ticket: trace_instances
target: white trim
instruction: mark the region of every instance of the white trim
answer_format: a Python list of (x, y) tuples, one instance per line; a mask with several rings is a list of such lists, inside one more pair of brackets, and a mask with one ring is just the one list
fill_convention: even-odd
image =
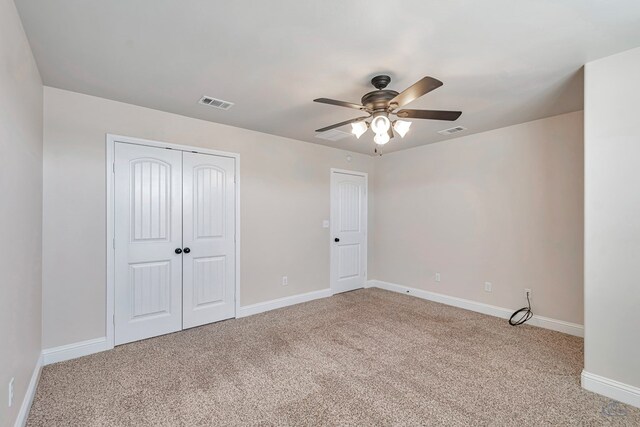
[(335, 173), (349, 174), (347, 175), (361, 176), (367, 178), (367, 182), (368, 180), (368, 174), (367, 172), (363, 172), (350, 170), (335, 168), (331, 168), (330, 171), (332, 173), (337, 172)]
[(237, 153), (234, 153), (216, 150), (200, 147), (169, 143), (165, 142), (144, 139), (140, 138), (111, 134), (106, 134), (107, 142), (120, 142), (154, 147), (175, 149), (181, 151), (187, 151), (201, 153), (233, 158), (238, 158), (241, 156)]
[(334, 249), (333, 222), (335, 218), (331, 218), (333, 211), (333, 188), (332, 179), (334, 173), (339, 173), (364, 177), (365, 181), (365, 196), (364, 211), (365, 222), (364, 226), (365, 232), (365, 236), (363, 260), (365, 273), (364, 276), (364, 287), (367, 287), (368, 277), (368, 236), (369, 232), (368, 225), (368, 207), (369, 201), (368, 178), (368, 173), (364, 172), (348, 170), (336, 168), (330, 168), (330, 222), (329, 232), (330, 260), (329, 285), (333, 294), (337, 293), (332, 284), (333, 272), (332, 257), (331, 253)]
[(61, 346), (42, 350), (44, 366), (48, 365), (100, 352), (110, 349), (106, 337), (103, 337)]
[[(107, 337), (102, 337), (43, 350), (42, 355), (43, 359), (42, 361), (43, 365), (47, 365), (80, 357), (112, 349), (114, 347), (109, 345)], [(241, 307), (236, 312), (236, 318), (241, 318), (268, 311), (314, 300), (332, 296), (333, 294), (330, 288), (317, 291), (314, 291), (273, 300)]]
[(636, 407), (640, 408), (640, 388), (609, 379), (583, 370), (581, 376), (581, 384), (584, 389)]
[(332, 289), (322, 289), (324, 290), (315, 291), (272, 300), (241, 307), (240, 308), (236, 317), (238, 318), (245, 317), (268, 311), (302, 303), (318, 299), (329, 297), (333, 295)]
[[(420, 298), (485, 314), (505, 319), (507, 319), (513, 314), (514, 310), (460, 298), (437, 293), (377, 280), (371, 280), (367, 282), (366, 288), (375, 287), (395, 292), (411, 295)], [(584, 337), (584, 327), (582, 325), (535, 315), (532, 319), (526, 323), (530, 325), (561, 332), (580, 337)]]
[(36, 392), (43, 364), (43, 356), (41, 352), (35, 366), (19, 411), (14, 426), (17, 427), (22, 427), (26, 425), (31, 406), (33, 402)]
[(241, 216), (240, 185), (240, 155), (236, 153), (235, 160), (235, 201), (236, 205), (235, 210), (235, 225), (236, 223), (235, 232), (235, 278), (236, 282), (235, 293), (235, 316), (237, 319), (240, 308), (241, 302), (240, 300), (241, 296), (240, 290), (241, 276), (240, 262), (241, 258), (241, 233), (240, 220)]
[[(527, 322), (527, 324), (560, 332), (579, 337), (584, 337), (584, 326), (579, 324), (537, 315), (534, 314), (533, 318)], [(509, 318), (513, 313), (514, 309), (509, 315)]]
[(235, 301), (235, 317), (237, 317), (240, 309), (240, 229), (240, 154), (198, 147), (161, 142), (112, 134), (106, 134), (106, 248), (106, 269), (106, 312), (105, 349), (112, 349), (115, 345), (114, 322), (114, 267), (115, 252), (113, 241), (115, 237), (114, 222), (114, 180), (113, 165), (115, 161), (115, 143), (118, 142), (187, 151), (233, 158), (235, 162), (235, 197), (236, 201), (235, 214), (235, 245), (236, 251), (235, 268), (236, 272)]
[(106, 246), (106, 282), (105, 291), (106, 305), (105, 332), (107, 349), (112, 349), (115, 345), (114, 325), (115, 321), (114, 283), (115, 279), (115, 219), (114, 211), (115, 207), (114, 193), (115, 165), (115, 136), (107, 134), (106, 139)]

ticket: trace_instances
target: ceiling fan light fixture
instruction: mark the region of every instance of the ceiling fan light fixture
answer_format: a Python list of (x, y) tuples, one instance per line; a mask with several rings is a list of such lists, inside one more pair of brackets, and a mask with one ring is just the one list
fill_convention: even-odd
[(368, 124), (366, 121), (362, 120), (351, 124), (352, 126), (352, 132), (358, 139), (366, 132), (368, 128)]
[(409, 130), (412, 123), (412, 122), (400, 120), (396, 120), (393, 124), (393, 129), (399, 134), (401, 138), (405, 138), (404, 137)]
[(374, 117), (371, 123), (371, 127), (372, 131), (378, 135), (387, 133), (391, 125), (389, 120), (387, 116), (382, 114)]
[(387, 133), (384, 133), (380, 134), (376, 134), (374, 138), (374, 142), (378, 145), (383, 145), (389, 142), (390, 138), (388, 134)]

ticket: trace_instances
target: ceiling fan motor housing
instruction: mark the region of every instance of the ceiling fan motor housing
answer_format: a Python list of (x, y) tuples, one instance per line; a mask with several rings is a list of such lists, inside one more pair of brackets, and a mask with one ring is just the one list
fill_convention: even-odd
[(379, 111), (386, 110), (389, 106), (389, 102), (398, 95), (398, 92), (391, 90), (385, 90), (386, 86), (390, 83), (391, 79), (388, 75), (379, 75), (372, 78), (371, 83), (378, 90), (367, 93), (363, 96), (361, 100), (362, 105), (366, 107), (370, 111)]
[(398, 92), (391, 90), (375, 90), (377, 91), (370, 92), (366, 94), (362, 97), (361, 102), (368, 110), (373, 111), (385, 110), (389, 107), (389, 102), (398, 95)]

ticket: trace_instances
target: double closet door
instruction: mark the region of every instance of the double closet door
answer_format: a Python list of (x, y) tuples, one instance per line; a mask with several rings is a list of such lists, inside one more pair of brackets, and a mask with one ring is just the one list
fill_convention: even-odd
[(115, 146), (114, 185), (115, 209), (115, 268), (114, 329), (116, 345), (177, 331), (230, 318), (235, 316), (235, 158), (118, 142)]

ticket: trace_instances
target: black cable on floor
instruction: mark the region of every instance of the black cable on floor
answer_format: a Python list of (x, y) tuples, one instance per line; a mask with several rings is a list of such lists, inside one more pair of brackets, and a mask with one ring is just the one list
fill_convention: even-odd
[[(520, 309), (513, 313), (509, 320), (509, 324), (512, 326), (522, 325), (533, 317), (533, 313), (531, 309), (531, 305), (529, 297), (529, 291), (526, 295), (527, 297), (528, 307), (524, 307)], [(514, 321), (514, 318), (522, 312), (522, 316), (518, 320)]]

